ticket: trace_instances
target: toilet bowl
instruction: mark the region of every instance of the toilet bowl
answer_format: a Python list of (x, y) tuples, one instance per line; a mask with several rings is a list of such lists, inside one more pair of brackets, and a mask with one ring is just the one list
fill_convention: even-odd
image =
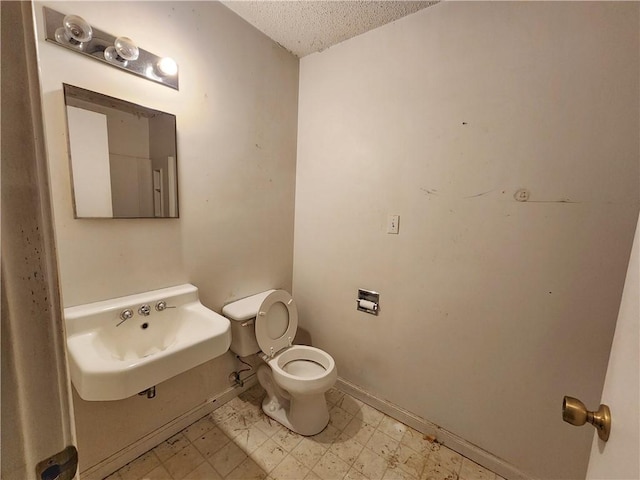
[(294, 432), (307, 436), (317, 434), (325, 428), (329, 420), (329, 413), (324, 393), (335, 384), (337, 373), (335, 362), (329, 354), (315, 347), (293, 344), (298, 322), (297, 308), (290, 294), (283, 290), (270, 290), (229, 304), (224, 307), (222, 313), (232, 321), (232, 340), (230, 350), (242, 357), (258, 353), (265, 363), (258, 368), (258, 380), (267, 393), (262, 405), (263, 412)]

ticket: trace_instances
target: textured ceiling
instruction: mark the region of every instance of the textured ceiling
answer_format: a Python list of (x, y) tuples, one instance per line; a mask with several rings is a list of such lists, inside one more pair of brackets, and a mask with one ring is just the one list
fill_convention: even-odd
[(436, 1), (367, 1), (349, 0), (345, 1), (291, 0), (276, 1), (264, 0), (243, 1), (232, 0), (221, 2), (272, 39), (297, 56), (301, 57), (321, 50), (437, 3)]

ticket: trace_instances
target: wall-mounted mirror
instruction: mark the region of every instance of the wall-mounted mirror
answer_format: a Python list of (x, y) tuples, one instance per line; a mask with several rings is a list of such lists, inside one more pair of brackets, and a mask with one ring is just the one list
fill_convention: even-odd
[(176, 126), (176, 116), (73, 86), (64, 84), (64, 93), (66, 108), (75, 218), (178, 218)]

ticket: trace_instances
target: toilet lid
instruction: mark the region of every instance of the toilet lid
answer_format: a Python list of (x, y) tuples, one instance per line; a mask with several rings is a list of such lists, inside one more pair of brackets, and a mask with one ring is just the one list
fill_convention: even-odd
[(289, 293), (283, 290), (275, 290), (266, 297), (261, 304), (255, 322), (255, 331), (257, 342), (261, 350), (268, 356), (272, 357), (281, 350), (292, 345), (297, 330), (298, 320), (297, 308), (294, 301)]

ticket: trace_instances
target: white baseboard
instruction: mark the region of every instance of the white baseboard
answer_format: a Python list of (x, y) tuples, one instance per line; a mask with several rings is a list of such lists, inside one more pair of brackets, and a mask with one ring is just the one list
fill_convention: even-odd
[(245, 379), (243, 387), (231, 387), (219, 394), (215, 397), (192, 409), (153, 431), (135, 442), (125, 447), (101, 462), (80, 472), (80, 480), (100, 480), (110, 475), (135, 459), (176, 434), (199, 419), (212, 412), (258, 382), (255, 374), (254, 374)]
[(385, 400), (380, 399), (342, 378), (338, 378), (336, 388), (350, 395), (374, 408), (424, 434), (435, 437), (438, 442), (505, 478), (511, 480), (530, 480), (534, 478), (523, 472), (511, 464), (431, 422), (401, 408)]

